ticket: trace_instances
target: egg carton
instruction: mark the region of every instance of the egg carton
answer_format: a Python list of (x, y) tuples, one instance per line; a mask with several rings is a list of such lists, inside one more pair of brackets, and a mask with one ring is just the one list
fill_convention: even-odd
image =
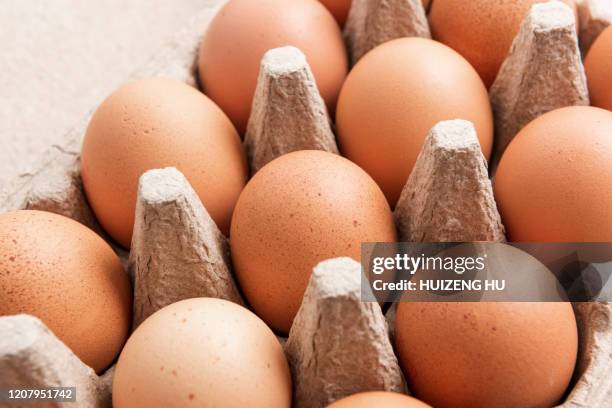
[(579, 31), (581, 47), (585, 55), (599, 34), (612, 23), (612, 2), (609, 0), (578, 0), (578, 9), (580, 29)]
[[(314, 269), (302, 303), (287, 339), (281, 338), (293, 374), (295, 407), (321, 407), (346, 395), (368, 390), (408, 391), (392, 346), (394, 307), (384, 314), (378, 304), (361, 302), (361, 266), (347, 257), (324, 261)], [(140, 179), (131, 253), (116, 247), (134, 286), (134, 327), (163, 306), (190, 297), (213, 296), (244, 304), (232, 274), (228, 241), (219, 230), (184, 176), (174, 168), (149, 170)], [(430, 132), (394, 212), (401, 241), (505, 241), (504, 229), (494, 200), (489, 173), (472, 124), (461, 119), (438, 123)], [(496, 120), (496, 139), (506, 146), (521, 126), (545, 112), (563, 106), (589, 103), (573, 16), (567, 6), (547, 3), (532, 7), (490, 92)], [(301, 149), (319, 149), (338, 153), (333, 127), (304, 55), (292, 46), (269, 51), (263, 58), (251, 115), (244, 142), (252, 173), (283, 153)], [(15, 387), (77, 386), (78, 406), (88, 408), (111, 407), (112, 367), (100, 377), (84, 364), (34, 316), (21, 315), (0, 317), (0, 385)], [(83, 193), (80, 175), (79, 150), (91, 112), (68, 134), (62, 146), (53, 146), (37, 171), (23, 175), (0, 194), (0, 211), (31, 209), (45, 210), (68, 216), (105, 235), (94, 218)], [(575, 303), (574, 307), (579, 330), (579, 354), (572, 387), (561, 407), (605, 407), (612, 401), (610, 354), (612, 350), (612, 309), (608, 303)], [(354, 0), (344, 32), (352, 62), (383, 41), (405, 36), (430, 36), (421, 0)], [(201, 35), (217, 9), (204, 9), (144, 67), (126, 79), (158, 75), (197, 85), (196, 56)], [(602, 0), (583, 0), (579, 5), (581, 42), (584, 50), (610, 20), (611, 6)], [(44, 403), (35, 406), (60, 407), (58, 403)], [(0, 407), (15, 407), (1, 402)], [(500, 156), (497, 150), (492, 163)]]

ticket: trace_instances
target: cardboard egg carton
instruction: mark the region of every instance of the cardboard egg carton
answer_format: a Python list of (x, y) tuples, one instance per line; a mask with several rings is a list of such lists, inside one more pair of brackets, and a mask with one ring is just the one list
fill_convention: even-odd
[(580, 30), (580, 39), (582, 51), (586, 54), (599, 34), (609, 26), (612, 22), (612, 5), (610, 0), (577, 0), (578, 6)]
[[(361, 302), (361, 267), (353, 260), (342, 258), (322, 262), (314, 269), (300, 309), (287, 339), (281, 338), (293, 373), (295, 407), (319, 407), (356, 392), (371, 390), (408, 391), (392, 346), (394, 307), (385, 316), (378, 304)], [(174, 168), (150, 170), (140, 178), (132, 249), (129, 254), (117, 247), (134, 286), (134, 327), (164, 305), (193, 296), (212, 296), (244, 303), (233, 277), (228, 243), (183, 175)], [(430, 132), (394, 212), (401, 240), (408, 241), (505, 241), (504, 229), (495, 202), (486, 162), (480, 150), (474, 127), (467, 121), (455, 120), (438, 123)], [(573, 17), (568, 7), (548, 2), (532, 8), (491, 91), (499, 141), (506, 146), (522, 125), (543, 113), (561, 106), (589, 103)], [(244, 142), (252, 173), (271, 160), (290, 151), (311, 148), (338, 153), (330, 119), (304, 55), (293, 47), (270, 50), (263, 59), (253, 109)], [(98, 408), (111, 406), (112, 367), (99, 377), (34, 317), (21, 315), (0, 317), (0, 384), (4, 387), (76, 386), (79, 407)], [(82, 190), (79, 157), (80, 146), (90, 115), (86, 117), (67, 135), (64, 145), (52, 147), (37, 172), (23, 175), (0, 194), (0, 211), (31, 209), (47, 210), (70, 217), (104, 234), (95, 221)], [(574, 305), (579, 329), (580, 345), (574, 380), (562, 407), (605, 407), (612, 399), (612, 378), (610, 364), (612, 348), (612, 309), (608, 303), (578, 303)], [(402, 36), (430, 36), (421, 0), (355, 0), (344, 32), (353, 62), (378, 43)], [(144, 67), (125, 80), (158, 75), (197, 85), (195, 62), (201, 36), (216, 10), (206, 10), (194, 16), (191, 22)], [(604, 25), (611, 7), (602, 7), (602, 0), (584, 0), (580, 5), (582, 45), (587, 44)], [(35, 406), (60, 407), (54, 402)], [(0, 407), (13, 407), (0, 401)]]

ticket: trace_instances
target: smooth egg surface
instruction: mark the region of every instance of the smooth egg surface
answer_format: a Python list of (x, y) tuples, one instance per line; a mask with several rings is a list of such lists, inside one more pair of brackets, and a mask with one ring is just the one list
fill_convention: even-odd
[(337, 401), (328, 406), (328, 408), (370, 408), (374, 407), (397, 408), (426, 408), (430, 406), (409, 396), (392, 392), (372, 391), (354, 394)]
[(515, 303), (493, 302), (484, 303), (418, 302), (403, 302), (398, 304), (395, 328), (395, 342), (400, 362), (408, 381), (410, 389), (416, 397), (438, 408), (509, 407), (553, 407), (559, 402), (570, 382), (576, 361), (578, 336), (575, 318), (571, 303), (567, 302)]
[(158, 311), (145, 320), (132, 334), (121, 354), (115, 370), (112, 395), (114, 408), (151, 408), (216, 407), (239, 408), (245, 407), (264, 408), (290, 408), (292, 396), (291, 374), (281, 344), (264, 322), (244, 307), (224, 300), (212, 298), (194, 298), (174, 303)]
[[(498, 72), (510, 49), (511, 45), (532, 5), (548, 1), (544, 0), (434, 0), (430, 7), (429, 20), (433, 38), (451, 47), (467, 59), (476, 69), (488, 88), (493, 84)], [(577, 12), (574, 0), (562, 0), (567, 4)]]
[(394, 207), (418, 157), (427, 134), (434, 125), (443, 120), (460, 119), (469, 120), (475, 125), (484, 156), (488, 159), (491, 152), (493, 133), (493, 118), (487, 91), (475, 70), (457, 53), (448, 47), (435, 41), (418, 38), (404, 38), (387, 42), (366, 54), (351, 71), (341, 91), (336, 115), (339, 146), (343, 155), (364, 169), (380, 186), (392, 207)]
[(502, 156), (494, 181), (494, 190), (496, 201), (510, 241), (554, 242), (612, 242), (612, 145), (612, 112), (598, 108), (577, 106), (555, 110), (541, 116), (526, 126), (512, 141)]
[(392, 214), (383, 194), (374, 181), (360, 168), (342, 157), (322, 151), (298, 151), (280, 157), (266, 165), (251, 179), (239, 199), (232, 222), (230, 240), (233, 263), (239, 284), (254, 311), (274, 329), (287, 334), (299, 308), (313, 268), (323, 260), (344, 256), (360, 261), (362, 242), (396, 242), (396, 233)]
[(107, 243), (93, 231), (74, 220), (53, 213), (29, 210), (0, 214), (0, 316), (25, 313), (37, 317), (86, 364), (99, 373), (103, 372), (117, 357), (128, 335), (131, 322), (132, 298), (131, 285), (118, 257)]
[(599, 35), (589, 51), (585, 60), (585, 69), (587, 77), (589, 89), (589, 94), (592, 105), (598, 107), (612, 111), (612, 26), (610, 26)]
[(81, 164), (84, 190), (95, 215), (108, 234), (125, 248), (130, 247), (134, 221), (139, 178), (146, 171), (159, 168), (175, 167), (185, 175), (221, 231), (228, 233), (234, 205), (248, 177), (246, 156), (235, 128), (221, 110), (208, 98), (196, 89), (178, 81), (159, 78), (148, 78), (126, 84), (108, 97), (96, 110), (90, 122), (83, 142)]
[(304, 53), (313, 73), (320, 93), (327, 105), (328, 110), (333, 113), (339, 92), (348, 70), (348, 58), (340, 28), (331, 13), (318, 0), (230, 0), (219, 12), (211, 23), (200, 46), (198, 63), (200, 80), (205, 93), (220, 106), (233, 122), (240, 134), (244, 133), (249, 117), (262, 57), (268, 50), (279, 47), (292, 46), (296, 47)]

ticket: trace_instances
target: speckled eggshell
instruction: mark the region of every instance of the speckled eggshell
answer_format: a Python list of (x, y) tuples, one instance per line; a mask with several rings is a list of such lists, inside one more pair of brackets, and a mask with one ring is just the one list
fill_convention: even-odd
[(113, 408), (155, 408), (214, 407), (237, 408), (247, 407), (260, 408), (290, 408), (292, 396), (291, 374), (281, 345), (271, 330), (255, 315), (243, 307), (224, 300), (211, 298), (194, 298), (172, 304), (158, 311), (145, 320), (131, 336), (121, 354), (115, 370), (113, 386)]
[(376, 407), (393, 408), (428, 408), (430, 406), (409, 396), (392, 392), (379, 392), (373, 391), (371, 392), (363, 392), (346, 397), (329, 405), (328, 408), (372, 408)]
[(571, 242), (612, 242), (612, 124), (612, 112), (592, 107), (568, 107), (549, 112), (530, 123), (513, 139), (501, 159), (495, 178), (494, 187), (495, 197), (510, 240), (515, 241)]
[(0, 316), (24, 313), (36, 316), (87, 365), (100, 373), (111, 364), (119, 353), (127, 337), (131, 321), (131, 288), (126, 274), (117, 256), (106, 242), (95, 233), (83, 225), (66, 217), (47, 212), (23, 210), (0, 215)]
[(383, 194), (374, 181), (360, 168), (342, 157), (322, 151), (298, 151), (280, 157), (262, 168), (246, 186), (238, 201), (232, 223), (230, 241), (236, 275), (242, 289), (254, 311), (276, 330), (287, 333), (300, 304), (314, 266), (324, 260), (345, 255), (359, 261), (362, 242), (395, 242), (396, 234), (392, 214)]
[(284, 46), (295, 46), (304, 53), (312, 70), (319, 90), (330, 112), (334, 111), (338, 94), (348, 70), (348, 59), (340, 28), (331, 13), (318, 0), (230, 0), (219, 12), (211, 23), (200, 47), (198, 63), (200, 79), (205, 93), (220, 106), (233, 122), (241, 135), (245, 131), (250, 112), (260, 67), (260, 63), (264, 53), (271, 49)]
[[(436, 0), (432, 2), (429, 14), (429, 20), (433, 38), (451, 47), (465, 57), (477, 70), (488, 88), (492, 85), (502, 64), (505, 59), (525, 17), (533, 4), (548, 1), (543, 0)], [(568, 4), (576, 10), (574, 0), (562, 0)]]
[(600, 34), (590, 49), (585, 60), (585, 68), (588, 82), (591, 105), (612, 111), (612, 25)]
[(571, 303), (514, 303), (492, 302), (487, 303), (403, 302), (398, 305), (395, 328), (398, 356), (411, 390), (416, 397), (438, 408), (511, 407), (533, 407), (548, 408), (556, 405), (563, 395), (572, 377), (577, 353), (577, 327)]
[(443, 120), (464, 119), (474, 123), (485, 157), (489, 158), (492, 146), (493, 126), (492, 112), (487, 92), (477, 73), (464, 58), (450, 48), (431, 40), (416, 38), (404, 38), (388, 42), (376, 48), (364, 56), (351, 71), (341, 91), (336, 115), (339, 145), (343, 155), (360, 166), (374, 178), (384, 192), (390, 204), (394, 207), (419, 154), (427, 134), (434, 125)]
[(240, 139), (230, 121), (214, 103), (199, 91), (181, 82), (162, 78), (148, 78), (127, 84), (113, 93), (98, 107), (89, 124), (82, 146), (82, 179), (87, 198), (98, 220), (104, 228), (118, 243), (127, 248), (131, 243), (139, 178), (147, 170), (174, 166), (184, 174), (221, 230), (227, 235), (234, 206), (241, 190), (246, 183), (248, 172), (245, 153), (241, 145)]

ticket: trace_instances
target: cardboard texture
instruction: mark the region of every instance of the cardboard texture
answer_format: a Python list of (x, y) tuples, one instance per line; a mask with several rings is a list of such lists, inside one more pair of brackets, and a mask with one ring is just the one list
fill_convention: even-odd
[(579, 0), (578, 5), (580, 28), (580, 39), (582, 52), (586, 55), (592, 44), (600, 33), (608, 27), (612, 22), (612, 2), (609, 0)]
[(303, 53), (295, 47), (283, 47), (270, 50), (263, 57), (251, 113), (246, 132), (244, 143), (252, 175), (269, 162), (281, 155), (299, 150), (323, 150), (338, 154), (338, 149), (326, 106), (317, 88), (313, 74)]
[(505, 241), (505, 231), (494, 198), (491, 182), (488, 176), (487, 163), (482, 153), (473, 123), (463, 120), (452, 120), (438, 123), (429, 133), (411, 174), (401, 194), (394, 213), (400, 241), (409, 242), (462, 242), (485, 241)]
[[(389, 340), (387, 327), (379, 305), (360, 302), (360, 266), (350, 259), (325, 260), (315, 268), (304, 301), (285, 346), (296, 384), (295, 399), (297, 407), (318, 406), (354, 392), (369, 389), (403, 390), (404, 382)], [(135, 238), (129, 267), (136, 280), (137, 322), (166, 303), (186, 296), (206, 294), (239, 300), (227, 258), (227, 244), (182, 175), (174, 169), (149, 171), (142, 179)], [(450, 121), (438, 124), (431, 131), (395, 213), (403, 240), (504, 240), (504, 234), (492, 194), (486, 166), (470, 122)], [(567, 8), (547, 4), (534, 7), (526, 20), (492, 92), (503, 140), (513, 137), (519, 123), (525, 123), (543, 112), (565, 104), (586, 103), (582, 67), (578, 55), (574, 24)], [(273, 50), (265, 57), (247, 143), (254, 170), (281, 153), (302, 146), (291, 138), (293, 132), (309, 129), (317, 135), (306, 142), (333, 152), (335, 145), (329, 131), (329, 122), (313, 84), (309, 69), (296, 49)], [(34, 317), (22, 316), (0, 317), (0, 383), (34, 386), (78, 385), (85, 407), (109, 407), (112, 370), (100, 378), (81, 362)], [(97, 228), (82, 191), (79, 170), (79, 147), (90, 116), (86, 116), (66, 137), (66, 142), (53, 148), (38, 170), (20, 177), (0, 198), (0, 212), (31, 207), (60, 213)], [(604, 407), (612, 398), (612, 379), (610, 363), (612, 348), (611, 310), (609, 304), (589, 303), (574, 305), (581, 337), (575, 384), (562, 408)], [(354, 61), (380, 42), (406, 35), (430, 35), (420, 0), (356, 0), (350, 14), (345, 34)], [(201, 35), (215, 12), (207, 9), (196, 15), (156, 57), (126, 80), (157, 74), (197, 85), (194, 64)], [(580, 4), (582, 44), (587, 44), (608, 18), (611, 7), (600, 0), (585, 0)], [(171, 276), (178, 284), (154, 285), (168, 268), (178, 269)], [(452, 185), (461, 187), (462, 182), (479, 192), (467, 197), (449, 189)], [(209, 287), (192, 290), (183, 286), (182, 277)], [(544, 74), (543, 67), (555, 63), (556, 80)], [(285, 133), (261, 129), (266, 123), (285, 128)], [(523, 76), (531, 83), (531, 90), (517, 85), (517, 78)], [(179, 237), (163, 238), (170, 229), (180, 231)], [(155, 267), (142, 266), (147, 256), (155, 260)], [(147, 294), (154, 294), (155, 302), (140, 301)], [(289, 89), (291, 96), (283, 100), (278, 94)], [(208, 257), (202, 255), (198, 246), (210, 249)], [(304, 103), (306, 107), (281, 106), (281, 101), (288, 105)], [(287, 117), (297, 111), (301, 117)], [(185, 265), (195, 258), (196, 265)], [(428, 215), (426, 222), (417, 218)]]
[[(82, 408), (111, 408), (112, 368), (107, 375), (97, 376), (93, 369), (86, 365), (37, 318), (29, 315), (14, 315), (0, 318), (0, 384), (5, 388), (36, 388), (59, 387), (76, 387), (77, 391), (76, 395), (78, 406)], [(64, 407), (66, 403), (52, 402), (41, 402), (27, 406), (51, 408)], [(17, 407), (14, 403), (0, 402), (0, 407), (5, 408)]]
[(351, 394), (368, 391), (388, 391), (403, 392), (405, 388), (403, 376), (389, 338), (387, 325), (379, 304), (361, 301), (361, 264), (349, 258), (336, 258), (319, 263), (314, 269), (301, 306), (295, 318), (285, 348), (292, 372), (294, 384), (294, 407), (299, 408), (323, 408), (335, 401)]
[(134, 283), (133, 327), (135, 328), (150, 315), (167, 305), (182, 300), (197, 297), (211, 297), (220, 298), (243, 304), (231, 271), (231, 263), (228, 240), (219, 230), (183, 174), (174, 168), (168, 168), (161, 170), (151, 170), (143, 174), (140, 178), (136, 208), (135, 223), (129, 262), (129, 273)]
[(402, 37), (416, 37), (432, 38), (424, 9), (421, 0), (353, 0), (344, 29), (344, 34), (349, 54), (350, 60), (353, 65), (370, 50), (385, 42)]
[(575, 105), (589, 105), (588, 89), (584, 70), (578, 45), (574, 14), (568, 6), (560, 2), (553, 1), (546, 3), (536, 4), (532, 7), (512, 45), (510, 52), (502, 66), (490, 90), (490, 97), (495, 119), (495, 142), (491, 162), (494, 171), (504, 151), (519, 131), (530, 122), (543, 114), (558, 108)]

